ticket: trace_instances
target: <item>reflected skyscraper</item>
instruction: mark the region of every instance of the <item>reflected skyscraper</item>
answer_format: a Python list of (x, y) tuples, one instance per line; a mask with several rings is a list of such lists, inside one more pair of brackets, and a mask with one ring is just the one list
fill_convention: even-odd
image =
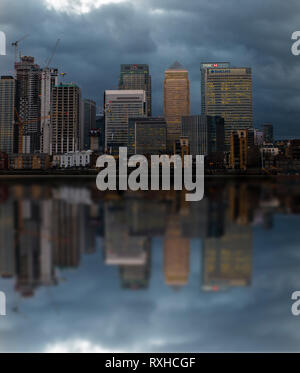
[(164, 269), (165, 283), (170, 286), (178, 287), (186, 285), (188, 283), (189, 271), (190, 241), (182, 236), (180, 223), (179, 216), (175, 214), (171, 214), (168, 220), (164, 241)]

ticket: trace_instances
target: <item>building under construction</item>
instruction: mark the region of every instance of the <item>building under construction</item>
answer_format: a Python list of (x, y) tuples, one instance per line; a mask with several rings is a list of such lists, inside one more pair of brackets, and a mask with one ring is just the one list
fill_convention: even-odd
[(14, 153), (33, 153), (40, 150), (40, 127), (41, 105), (40, 95), (41, 93), (41, 71), (40, 66), (34, 63), (34, 57), (22, 56), (20, 62), (16, 62), (15, 66), (17, 79), (16, 99), (17, 123), (15, 130)]

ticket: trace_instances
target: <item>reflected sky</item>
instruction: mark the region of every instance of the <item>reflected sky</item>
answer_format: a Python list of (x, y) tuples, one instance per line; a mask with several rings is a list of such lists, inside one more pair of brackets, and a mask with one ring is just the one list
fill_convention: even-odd
[(199, 202), (185, 202), (185, 192), (146, 192), (102, 193), (97, 190), (94, 182), (73, 181), (49, 183), (2, 182), (0, 188), (0, 289), (7, 294), (7, 316), (0, 318), (0, 351), (43, 352), (169, 352), (236, 351), (300, 351), (300, 318), (291, 315), (291, 292), (300, 289), (300, 182), (292, 179), (284, 181), (207, 178), (205, 188), (205, 199)]

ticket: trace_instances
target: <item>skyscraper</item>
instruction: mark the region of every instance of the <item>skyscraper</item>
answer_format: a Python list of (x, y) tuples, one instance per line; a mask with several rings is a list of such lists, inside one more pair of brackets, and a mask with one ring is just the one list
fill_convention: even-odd
[(191, 115), (182, 117), (182, 136), (189, 136), (189, 146), (191, 155), (207, 155), (213, 152), (222, 152), (224, 149), (224, 118), (216, 116), (216, 117), (201, 115)]
[(52, 150), (50, 145), (51, 143), (51, 135), (52, 131), (51, 126), (51, 119), (50, 115), (51, 111), (51, 95), (53, 87), (58, 84), (58, 70), (46, 67), (42, 70), (41, 77), (41, 140), (40, 149), (41, 153), (52, 154)]
[(14, 111), (15, 103), (15, 97), (16, 83), (14, 78), (10, 76), (2, 76), (0, 80), (0, 151), (8, 153), (8, 154), (13, 153), (14, 127), (14, 119), (15, 115)]
[(121, 69), (119, 81), (119, 90), (143, 90), (146, 92), (147, 104), (147, 116), (152, 117), (152, 89), (151, 76), (149, 70), (149, 66), (145, 64), (122, 64)]
[(201, 114), (205, 114), (205, 104), (206, 100), (205, 89), (205, 73), (206, 69), (211, 68), (228, 68), (230, 67), (230, 63), (228, 62), (205, 62), (200, 64), (201, 82)]
[(41, 102), (40, 98), (41, 88), (41, 71), (40, 66), (34, 63), (34, 57), (22, 56), (21, 61), (16, 63), (17, 84), (16, 107), (19, 119), (24, 124), (18, 126), (18, 130), (15, 139), (15, 152), (22, 153), (32, 153), (36, 151), (40, 152), (40, 135), (41, 131), (40, 124)]
[(207, 115), (215, 116), (217, 115), (223, 117), (225, 121), (225, 145), (227, 149), (229, 149), (231, 132), (233, 131), (252, 128), (253, 123), (252, 106), (252, 77), (251, 68), (226, 68), (214, 67), (204, 69), (204, 87), (205, 91), (204, 112)]
[(128, 119), (134, 117), (147, 117), (147, 110), (146, 93), (142, 90), (106, 90), (104, 99), (105, 105), (105, 149), (112, 154), (118, 154), (120, 145), (127, 147), (128, 143)]
[(83, 116), (84, 114), (83, 121), (83, 130), (81, 136), (82, 137), (83, 135), (83, 150), (87, 150), (91, 149), (90, 140), (90, 132), (91, 130), (96, 128), (96, 104), (94, 101), (89, 99), (85, 99), (83, 102)]
[(145, 155), (156, 154), (165, 154), (166, 150), (166, 139), (167, 135), (166, 130), (166, 123), (164, 118), (153, 118), (148, 117), (146, 118), (129, 118), (128, 129), (128, 154), (132, 155), (135, 154), (141, 154)]
[(79, 144), (81, 113), (81, 89), (74, 83), (61, 83), (55, 86), (52, 91), (51, 116), (51, 121), (52, 133), (51, 142), (52, 154), (74, 152), (79, 150)]
[(167, 148), (170, 153), (172, 151), (174, 142), (179, 139), (181, 132), (181, 118), (190, 114), (190, 85), (188, 76), (188, 72), (180, 63), (176, 62), (165, 71), (164, 88), (164, 114), (167, 125)]

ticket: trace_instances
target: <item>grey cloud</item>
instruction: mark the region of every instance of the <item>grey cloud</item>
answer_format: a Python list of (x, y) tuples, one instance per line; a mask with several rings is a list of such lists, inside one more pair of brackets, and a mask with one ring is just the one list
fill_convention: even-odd
[[(1, 0), (0, 9), (0, 28), (7, 32), (9, 41), (15, 40), (27, 32), (32, 35), (21, 44), (22, 53), (35, 55), (41, 65), (49, 56), (57, 38), (62, 40), (52, 64), (68, 73), (66, 80), (76, 81), (82, 88), (84, 96), (96, 99), (98, 105), (102, 106), (104, 89), (117, 88), (120, 63), (149, 63), (153, 78), (153, 96), (154, 114), (162, 114), (162, 85), (164, 69), (177, 59), (190, 71), (192, 112), (200, 113), (200, 60), (229, 60), (233, 65), (250, 66), (253, 70), (254, 119), (257, 126), (266, 121), (272, 121), (275, 126), (276, 134), (280, 137), (300, 136), (298, 123), (300, 96), (298, 91), (299, 59), (291, 54), (291, 33), (299, 28), (297, 16), (300, 10), (300, 3), (295, 0), (290, 1), (288, 5), (279, 0), (253, 1), (222, 0), (206, 1), (153, 0), (147, 1), (130, 1), (117, 4), (108, 4), (83, 15), (60, 13), (47, 9), (42, 1)], [(6, 73), (12, 69), (12, 51), (10, 47), (10, 56), (0, 59), (0, 71)]]

